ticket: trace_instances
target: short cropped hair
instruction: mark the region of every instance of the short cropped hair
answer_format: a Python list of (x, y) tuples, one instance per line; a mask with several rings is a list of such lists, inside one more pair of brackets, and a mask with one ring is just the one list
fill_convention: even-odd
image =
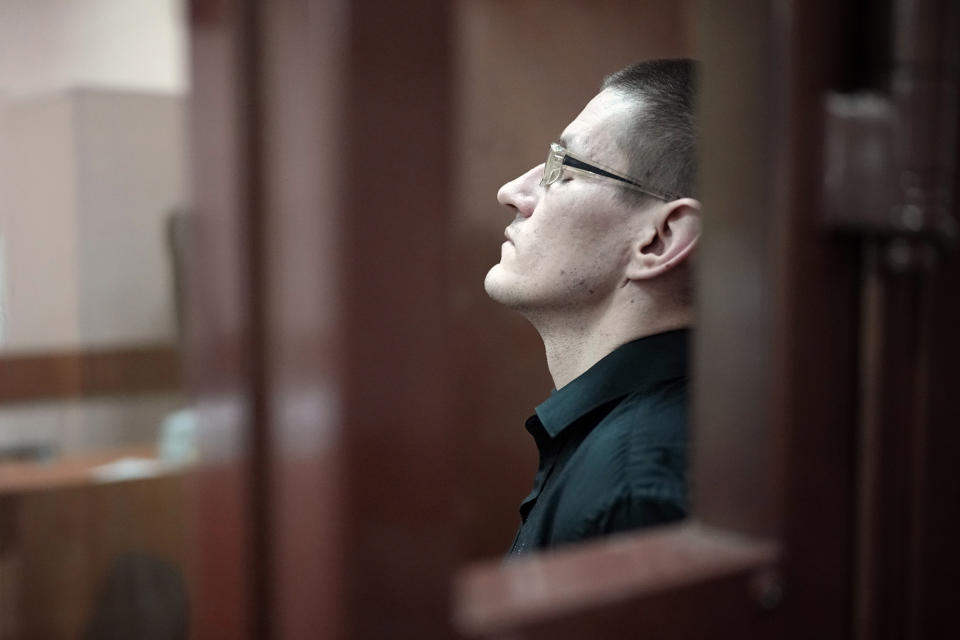
[[(613, 89), (636, 103), (635, 114), (629, 126), (618, 139), (622, 149), (627, 154), (631, 175), (640, 183), (654, 191), (685, 197), (697, 197), (697, 148), (698, 136), (695, 110), (697, 62), (689, 59), (662, 59), (637, 63), (607, 76), (602, 83), (601, 90)], [(636, 191), (625, 189), (628, 198), (646, 199)]]

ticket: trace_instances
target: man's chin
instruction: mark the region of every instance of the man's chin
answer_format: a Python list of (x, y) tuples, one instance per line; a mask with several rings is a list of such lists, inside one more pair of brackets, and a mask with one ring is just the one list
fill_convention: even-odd
[(508, 306), (512, 306), (510, 293), (511, 289), (504, 281), (506, 275), (503, 271), (502, 266), (498, 263), (489, 270), (484, 281), (484, 288), (488, 296), (495, 301)]

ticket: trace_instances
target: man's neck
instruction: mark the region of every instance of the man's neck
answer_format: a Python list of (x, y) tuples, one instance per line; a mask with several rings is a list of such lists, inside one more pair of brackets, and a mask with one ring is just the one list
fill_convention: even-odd
[(561, 388), (585, 372), (600, 360), (620, 346), (637, 339), (671, 330), (690, 326), (692, 320), (687, 312), (650, 314), (652, 313), (608, 313), (598, 318), (582, 317), (572, 318), (568, 315), (562, 319), (545, 317), (529, 318), (543, 339), (548, 368), (556, 388)]

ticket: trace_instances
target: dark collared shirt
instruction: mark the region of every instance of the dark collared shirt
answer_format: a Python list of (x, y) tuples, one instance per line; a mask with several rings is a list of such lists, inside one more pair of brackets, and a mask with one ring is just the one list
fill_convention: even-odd
[(576, 379), (552, 393), (525, 425), (535, 440), (540, 458), (533, 489), (520, 506), (522, 523), (509, 553), (517, 554), (578, 541), (606, 534), (675, 521), (687, 514), (686, 458), (687, 356), (688, 330), (675, 330), (643, 338), (617, 348)]

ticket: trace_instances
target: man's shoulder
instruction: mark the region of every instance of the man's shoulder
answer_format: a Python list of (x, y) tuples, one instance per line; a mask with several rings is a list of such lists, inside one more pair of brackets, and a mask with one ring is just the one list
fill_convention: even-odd
[(685, 378), (675, 378), (657, 383), (621, 398), (586, 436), (571, 459), (570, 485), (577, 488), (563, 508), (587, 518), (602, 518), (605, 511), (646, 502), (660, 502), (670, 504), (681, 510), (686, 510), (686, 433), (687, 411)]
[(661, 475), (657, 472), (665, 466), (682, 473), (684, 460), (674, 460), (675, 456), (684, 452), (686, 448), (687, 417), (686, 378), (676, 378), (655, 384), (622, 398), (585, 438), (577, 453), (584, 458), (585, 467), (594, 470), (605, 468), (609, 471), (612, 481), (619, 481), (632, 487), (642, 486)]

